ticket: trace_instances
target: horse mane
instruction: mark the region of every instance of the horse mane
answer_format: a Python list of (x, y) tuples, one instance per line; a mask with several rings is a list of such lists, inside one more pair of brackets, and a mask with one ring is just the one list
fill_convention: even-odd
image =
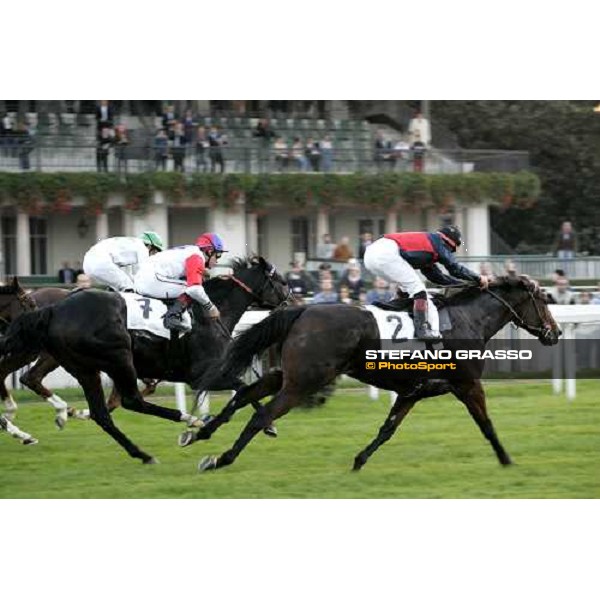
[[(543, 292), (539, 286), (538, 282), (525, 275), (502, 275), (494, 278), (490, 283), (488, 288), (492, 289), (505, 290), (519, 288), (525, 289), (532, 292), (534, 297), (543, 298)], [(455, 292), (448, 296), (441, 293), (435, 293), (432, 295), (437, 304), (441, 307), (447, 307), (460, 305), (481, 295), (482, 291), (477, 285), (467, 283), (462, 287), (457, 287)]]
[(18, 287), (13, 285), (13, 281), (9, 283), (2, 285), (0, 285), (0, 295), (7, 295), (16, 294), (19, 288)]

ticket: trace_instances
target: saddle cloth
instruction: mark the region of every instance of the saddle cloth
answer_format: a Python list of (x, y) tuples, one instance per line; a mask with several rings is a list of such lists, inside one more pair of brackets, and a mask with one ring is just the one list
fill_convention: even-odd
[[(146, 331), (162, 338), (171, 339), (171, 331), (165, 328), (163, 324), (163, 317), (167, 311), (167, 307), (162, 300), (142, 296), (136, 293), (131, 293), (119, 292), (126, 302), (127, 308), (127, 330), (139, 330)], [(188, 311), (185, 311), (182, 321), (191, 327), (191, 317)]]
[[(398, 343), (414, 339), (414, 323), (408, 311), (395, 311), (385, 310), (372, 305), (369, 305), (364, 308), (369, 311), (374, 317), (377, 323), (380, 339)], [(440, 331), (442, 332), (451, 330), (451, 323), (447, 309), (443, 308), (439, 312)]]

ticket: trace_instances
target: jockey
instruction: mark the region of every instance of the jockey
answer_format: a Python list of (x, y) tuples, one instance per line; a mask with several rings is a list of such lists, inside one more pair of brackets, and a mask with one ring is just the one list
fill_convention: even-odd
[(92, 246), (84, 256), (83, 265), (84, 273), (93, 278), (98, 282), (117, 291), (133, 291), (134, 285), (133, 278), (139, 267), (152, 255), (163, 250), (164, 246), (161, 238), (156, 232), (146, 231), (139, 238), (131, 237), (115, 237), (104, 239)]
[(195, 245), (189, 245), (172, 248), (150, 259), (142, 265), (135, 278), (135, 288), (138, 293), (147, 296), (162, 299), (176, 299), (164, 316), (164, 326), (175, 331), (189, 331), (189, 327), (183, 322), (183, 315), (194, 299), (208, 312), (208, 316), (217, 319), (220, 315), (218, 308), (212, 303), (203, 286), (204, 270), (214, 267), (225, 250), (221, 239), (216, 233), (204, 233), (197, 238)]
[[(403, 232), (386, 234), (368, 247), (365, 252), (364, 264), (372, 273), (398, 285), (400, 289), (414, 299), (413, 312), (416, 338), (424, 341), (441, 340), (439, 329), (439, 318), (436, 307), (427, 296), (425, 285), (414, 269), (419, 269), (427, 279), (439, 285), (451, 285), (459, 283), (463, 280), (476, 282), (484, 289), (488, 284), (487, 277), (475, 273), (457, 262), (453, 255), (462, 242), (462, 236), (458, 227), (452, 225), (443, 227), (435, 233), (419, 232)], [(439, 262), (446, 268), (451, 276), (446, 275), (435, 265)], [(394, 299), (390, 304), (399, 308), (398, 299)]]

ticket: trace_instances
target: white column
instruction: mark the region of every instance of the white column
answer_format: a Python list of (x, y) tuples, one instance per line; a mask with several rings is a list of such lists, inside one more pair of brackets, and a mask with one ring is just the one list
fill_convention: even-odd
[(231, 209), (227, 210), (220, 208), (216, 208), (210, 211), (208, 216), (209, 230), (218, 234), (222, 237), (226, 248), (229, 252), (229, 256), (246, 256), (250, 251), (256, 249), (248, 247), (246, 233), (246, 219), (245, 204), (242, 199), (238, 204)]
[(22, 276), (31, 275), (30, 234), (29, 219), (29, 215), (21, 211), (17, 211), (17, 218), (17, 274)]
[(153, 204), (151, 204), (146, 212), (140, 214), (128, 211), (124, 211), (123, 227), (124, 235), (137, 237), (145, 231), (154, 231), (160, 235), (167, 247), (169, 245), (168, 234), (168, 209), (166, 200), (161, 192), (156, 192), (154, 198)]
[[(576, 357), (574, 351), (566, 351), (563, 353), (565, 362), (565, 389), (567, 400), (570, 401), (574, 400), (576, 396)], [(565, 344), (572, 344), (571, 348), (574, 348), (574, 343), (569, 340), (576, 340), (575, 329), (576, 325), (573, 323), (566, 323), (564, 329), (564, 334)], [(564, 347), (569, 348), (569, 346)]]
[(108, 222), (108, 216), (106, 212), (102, 212), (96, 216), (96, 222), (95, 224), (96, 228), (96, 232), (95, 239), (98, 241), (105, 239), (109, 237)]
[(316, 230), (317, 244), (322, 243), (323, 235), (330, 232), (329, 225), (329, 214), (327, 210), (323, 208), (319, 208), (317, 214)]
[(489, 207), (485, 204), (484, 205), (472, 206), (467, 207), (466, 211), (467, 223), (467, 229), (464, 233), (465, 238), (466, 252), (469, 256), (488, 256), (490, 253), (490, 235), (489, 212)]
[(398, 231), (397, 216), (397, 210), (389, 210), (386, 214), (385, 232), (390, 233)]
[(256, 212), (250, 212), (246, 214), (246, 227), (247, 249), (248, 247), (247, 253), (252, 253), (250, 252), (258, 253), (259, 250), (258, 245), (258, 231), (257, 220), (258, 218)]

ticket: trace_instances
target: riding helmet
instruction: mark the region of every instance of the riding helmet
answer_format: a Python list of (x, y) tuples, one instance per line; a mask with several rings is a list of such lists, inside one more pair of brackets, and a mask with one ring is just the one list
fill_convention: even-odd
[(216, 252), (220, 253), (227, 252), (224, 248), (223, 242), (221, 238), (218, 234), (209, 232), (208, 233), (204, 233), (198, 237), (196, 241), (196, 245), (201, 249), (207, 249)]
[(159, 234), (153, 231), (144, 231), (140, 237), (146, 246), (149, 246), (155, 248), (159, 251), (164, 251), (164, 244)]
[(462, 244), (462, 235), (460, 230), (457, 226), (453, 225), (448, 225), (439, 229), (437, 233), (441, 234), (445, 242), (454, 249), (455, 249)]

